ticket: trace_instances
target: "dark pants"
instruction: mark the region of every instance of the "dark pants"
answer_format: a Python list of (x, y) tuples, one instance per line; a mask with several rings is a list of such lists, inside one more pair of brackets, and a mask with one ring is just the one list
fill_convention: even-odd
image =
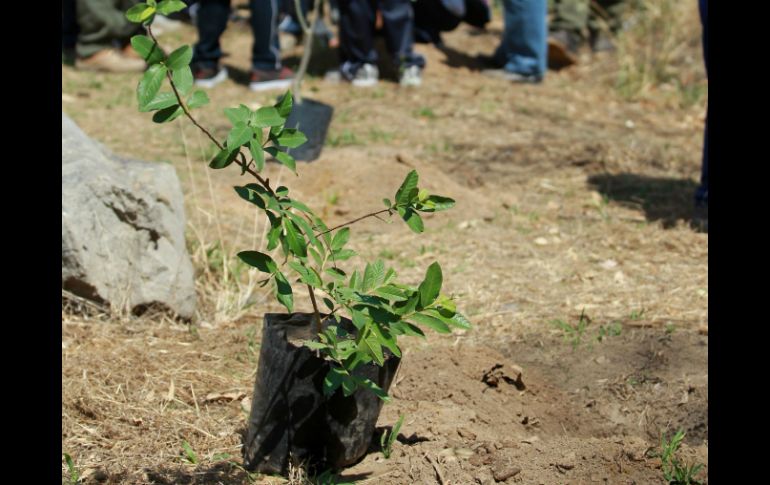
[[(281, 68), (280, 52), (277, 25), (277, 18), (279, 11), (278, 0), (249, 0), (251, 10), (250, 21), (254, 39), (252, 50), (252, 68), (258, 70), (277, 70)], [(201, 0), (197, 17), (199, 40), (193, 51), (193, 62), (202, 67), (215, 69), (222, 55), (220, 44), (220, 39), (227, 25), (230, 13), (230, 0)]]
[(343, 74), (349, 76), (355, 73), (362, 64), (377, 64), (377, 57), (374, 40), (377, 7), (382, 12), (385, 37), (387, 47), (397, 68), (406, 68), (416, 65), (423, 69), (425, 65), (425, 58), (413, 52), (414, 14), (410, 0), (339, 0), (340, 16), (340, 54)]
[(76, 18), (76, 9), (75, 0), (62, 0), (62, 49), (74, 49), (77, 42), (78, 26)]
[[(696, 192), (696, 203), (701, 204), (708, 204), (708, 105), (707, 108), (706, 126), (704, 136), (704, 143), (702, 163), (701, 185)], [(708, 0), (699, 0), (699, 4), (702, 24), (702, 37), (704, 56), (704, 61), (706, 68), (706, 73), (708, 78), (708, 25), (707, 6)]]

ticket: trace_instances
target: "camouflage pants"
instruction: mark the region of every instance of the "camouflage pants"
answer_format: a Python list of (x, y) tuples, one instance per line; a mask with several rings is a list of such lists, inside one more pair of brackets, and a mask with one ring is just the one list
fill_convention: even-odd
[(88, 57), (104, 49), (113, 47), (114, 43), (126, 43), (132, 36), (144, 30), (139, 26), (128, 21), (125, 16), (125, 12), (132, 6), (136, 4), (141, 0), (76, 0), (76, 16), (79, 32), (76, 47), (77, 56)]
[(585, 36), (585, 31), (598, 32), (608, 30), (614, 34), (621, 29), (622, 15), (628, 4), (628, 0), (549, 0), (549, 11), (551, 15), (549, 26), (549, 31), (567, 31), (579, 34), (581, 38)]

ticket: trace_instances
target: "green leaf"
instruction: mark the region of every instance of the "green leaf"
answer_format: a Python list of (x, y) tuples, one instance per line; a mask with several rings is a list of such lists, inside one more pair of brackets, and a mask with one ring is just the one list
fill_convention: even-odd
[(280, 196), (283, 197), (287, 197), (289, 193), (289, 189), (284, 186), (280, 186), (275, 189), (275, 193)]
[(295, 213), (287, 211), (285, 214), (288, 217), (293, 221), (295, 225), (303, 231), (310, 243), (322, 249), (323, 247), (316, 238), (310, 225), (307, 220)]
[(338, 367), (332, 366), (327, 374), (324, 379), (323, 386), (323, 391), (326, 396), (331, 396), (337, 388), (339, 388), (343, 381), (346, 376), (345, 371)]
[(334, 310), (334, 302), (328, 298), (324, 297), (323, 300), (324, 303), (329, 310), (332, 311)]
[(332, 268), (328, 268), (324, 271), (331, 276), (336, 280), (344, 279), (346, 275), (346, 273), (342, 270), (338, 268), (334, 267)]
[(281, 233), (281, 225), (271, 228), (268, 232), (267, 237), (268, 241), (267, 250), (273, 250), (278, 246)]
[(335, 233), (330, 245), (332, 252), (343, 248), (348, 241), (350, 237), (350, 229), (346, 227), (341, 229)]
[(256, 251), (243, 251), (238, 253), (238, 257), (245, 263), (260, 270), (262, 272), (272, 274), (278, 271), (278, 267), (274, 260), (269, 255)]
[(192, 49), (189, 45), (185, 45), (173, 51), (168, 57), (166, 63), (167, 67), (173, 71), (189, 66), (192, 59), (193, 54)]
[(374, 290), (374, 294), (381, 297), (385, 298), (391, 301), (406, 301), (407, 297), (402, 290), (394, 286), (390, 285), (386, 285), (378, 288)]
[(418, 210), (425, 212), (432, 212), (446, 210), (452, 208), (455, 204), (455, 200), (450, 198), (436, 195), (432, 195), (420, 203)]
[(349, 288), (354, 290), (358, 288), (359, 281), (359, 275), (357, 270), (354, 270), (350, 277), (348, 286)]
[(239, 122), (248, 122), (249, 117), (251, 112), (247, 106), (242, 104), (236, 108), (227, 108), (223, 111), (232, 124)]
[(384, 278), (385, 270), (384, 264), (382, 260), (378, 260), (373, 264), (366, 264), (362, 286), (362, 291), (366, 292), (379, 286)]
[(181, 106), (176, 104), (169, 107), (160, 110), (156, 112), (153, 116), (152, 120), (157, 123), (163, 123), (172, 121), (184, 113), (184, 112)]
[(290, 115), (292, 108), (293, 103), (293, 99), (291, 91), (287, 91), (274, 106), (281, 117), (285, 119)]
[(455, 315), (449, 319), (453, 322), (453, 324), (456, 326), (463, 329), (471, 329), (472, 325), (465, 316), (459, 313), (455, 313)]
[(382, 200), (383, 204), (388, 208), (391, 208), (392, 206), (391, 202), (389, 199), (385, 198), (383, 199)]
[(262, 192), (258, 190), (255, 190), (256, 184), (248, 184), (245, 186), (238, 186), (234, 187), (235, 191), (240, 197), (249, 202), (254, 204), (260, 208), (264, 210), (266, 207), (265, 202), (262, 196)]
[(417, 324), (425, 326), (431, 328), (436, 331), (440, 333), (451, 333), (450, 328), (443, 322), (437, 318), (429, 315), (417, 313), (410, 316), (408, 320)]
[(412, 324), (407, 322), (402, 321), (391, 324), (391, 328), (394, 333), (397, 331), (404, 335), (411, 336), (415, 336), (419, 337), (426, 338), (424, 332), (418, 327)]
[(303, 264), (297, 261), (289, 261), (288, 265), (297, 272), (300, 276), (301, 281), (313, 287), (318, 288), (322, 288), (323, 284), (320, 278), (317, 273), (310, 268), (305, 267)]
[(158, 93), (155, 98), (146, 105), (139, 111), (143, 112), (147, 112), (170, 107), (177, 104), (177, 100), (176, 96), (172, 93)]
[(127, 10), (125, 15), (128, 20), (134, 23), (140, 23), (144, 21), (154, 14), (156, 10), (154, 7), (150, 7), (145, 3), (141, 3), (134, 6)]
[(381, 344), (390, 350), (395, 356), (400, 358), (402, 354), (397, 344), (396, 339), (388, 330), (375, 323), (375, 324), (370, 326), (370, 328)]
[(349, 374), (345, 374), (343, 378), (342, 387), (344, 396), (348, 397), (355, 393), (357, 389), (357, 384)]
[(293, 296), (292, 289), (290, 284), (282, 272), (278, 271), (275, 274), (275, 295), (279, 302), (285, 306), (290, 313), (293, 312)]
[(419, 177), (415, 169), (408, 173), (396, 194), (395, 198), (397, 206), (406, 206), (410, 201), (412, 196), (412, 191), (416, 189)]
[(157, 8), (158, 12), (164, 15), (168, 15), (185, 9), (187, 6), (185, 3), (179, 0), (164, 0), (158, 3)]
[(424, 231), (424, 227), (423, 222), (419, 214), (410, 207), (405, 208), (399, 206), (397, 209), (398, 213), (411, 229), (415, 232), (420, 233)]
[(264, 156), (264, 152), (262, 148), (261, 143), (257, 138), (253, 138), (249, 141), (248, 145), (250, 153), (256, 165), (257, 172), (261, 172), (264, 168), (265, 161)]
[(368, 378), (362, 378), (353, 376), (353, 378), (360, 387), (368, 389), (374, 393), (378, 397), (386, 403), (391, 401), (391, 398), (376, 384)]
[(208, 95), (203, 91), (198, 90), (194, 92), (189, 98), (187, 102), (188, 107), (192, 109), (197, 108), (206, 104), (210, 102)]
[(426, 308), (432, 304), (437, 298), (441, 289), (443, 278), (441, 269), (438, 262), (432, 263), (426, 271), (426, 275), (423, 281), (419, 286), (418, 290), (420, 294), (420, 305), (424, 308)]
[(272, 127), (281, 125), (285, 122), (285, 118), (281, 116), (275, 107), (262, 107), (257, 109), (251, 120), (253, 125), (260, 128), (267, 127)]
[(189, 93), (193, 86), (193, 77), (191, 69), (189, 66), (183, 66), (183, 67), (173, 70), (172, 75), (172, 79), (179, 92), (182, 97)]
[(252, 131), (244, 122), (236, 122), (227, 137), (227, 147), (233, 149), (231, 148), (239, 147), (249, 141), (253, 135)]
[(167, 72), (167, 68), (163, 65), (159, 64), (154, 64), (148, 68), (138, 86), (137, 93), (139, 108), (141, 110), (155, 98), (159, 91), (165, 76)]
[(228, 166), (234, 161), (238, 154), (238, 150), (232, 150), (225, 148), (218, 152), (209, 164), (209, 167), (213, 169), (220, 169), (224, 168)]
[(438, 306), (438, 310), (441, 315), (447, 318), (450, 318), (455, 315), (456, 311), (456, 306), (453, 300), (443, 295), (440, 295), (436, 303)]
[(287, 242), (292, 253), (303, 258), (307, 256), (306, 246), (306, 242), (303, 236), (299, 232), (299, 230), (291, 220), (284, 218), (283, 221)]
[(143, 35), (136, 35), (131, 38), (131, 44), (134, 50), (146, 61), (148, 65), (153, 65), (164, 60), (165, 59), (165, 55), (162, 50), (150, 37)]
[(294, 158), (286, 153), (281, 151), (274, 147), (269, 147), (264, 150), (267, 152), (277, 160), (281, 163), (286, 166), (290, 169), (296, 174), (296, 164)]
[(362, 330), (371, 323), (371, 318), (364, 313), (358, 310), (352, 308), (348, 308), (350, 312), (351, 316), (351, 320), (358, 330)]
[(361, 343), (363, 349), (368, 353), (377, 364), (377, 365), (382, 366), (384, 363), (384, 357), (381, 346), (379, 340), (375, 334), (371, 333), (364, 338)]
[(311, 216), (315, 215), (314, 214), (312, 210), (302, 202), (295, 200), (291, 200), (289, 204), (292, 207)]
[(301, 132), (295, 129), (288, 128), (283, 130), (277, 138), (278, 142), (281, 146), (285, 146), (290, 148), (294, 148), (299, 146), (303, 144), (307, 141), (307, 137)]
[(469, 330), (471, 326), (470, 322), (462, 315), (457, 313), (450, 317), (447, 317), (443, 315), (436, 309), (431, 308), (424, 311), (424, 314), (431, 316), (440, 320), (446, 324), (452, 326), (465, 330)]
[(332, 252), (332, 256), (335, 261), (344, 261), (349, 259), (357, 254), (354, 250), (346, 249), (342, 249), (340, 250), (336, 250)]
[(405, 315), (413, 312), (416, 308), (419, 303), (420, 295), (418, 291), (413, 291), (407, 297), (407, 302), (398, 302), (394, 305), (394, 309), (397, 315)]

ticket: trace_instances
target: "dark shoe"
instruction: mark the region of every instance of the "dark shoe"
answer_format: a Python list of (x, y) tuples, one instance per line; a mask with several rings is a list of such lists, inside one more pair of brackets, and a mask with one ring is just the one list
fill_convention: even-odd
[(539, 75), (528, 75), (517, 73), (503, 69), (486, 69), (482, 71), (485, 76), (510, 81), (516, 83), (527, 83), (536, 84), (542, 81), (543, 77)]
[(697, 202), (695, 207), (691, 222), (691, 227), (698, 232), (708, 233), (708, 202)]
[(590, 37), (590, 43), (592, 51), (596, 53), (599, 52), (612, 52), (616, 50), (616, 47), (613, 41), (611, 36), (606, 32), (593, 32), (592, 30)]
[(286, 67), (283, 67), (279, 70), (252, 70), (250, 84), (249, 86), (252, 91), (261, 91), (275, 89), (285, 89), (291, 86), (294, 76), (294, 72), (290, 69)]
[(501, 69), (505, 64), (494, 56), (491, 56), (480, 54), (476, 56), (476, 60), (485, 68), (492, 69)]
[(581, 43), (581, 38), (578, 34), (567, 31), (557, 31), (550, 34), (548, 40), (548, 66), (554, 69), (561, 69), (578, 63), (578, 53)]
[(228, 78), (228, 72), (226, 68), (222, 67), (215, 69), (203, 67), (194, 67), (193, 70), (194, 84), (204, 88), (212, 88)]

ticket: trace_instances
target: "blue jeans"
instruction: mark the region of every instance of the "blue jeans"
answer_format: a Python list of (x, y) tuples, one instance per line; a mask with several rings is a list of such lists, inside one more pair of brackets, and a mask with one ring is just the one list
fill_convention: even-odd
[(519, 74), (541, 78), (545, 75), (547, 63), (547, 0), (502, 0), (504, 11), (504, 31), (502, 40), (494, 55), (499, 64), (503, 64), (505, 70)]
[[(702, 163), (701, 184), (696, 192), (696, 204), (702, 205), (703, 204), (708, 205), (708, 108), (707, 106), (706, 126), (704, 136), (703, 159)], [(701, 14), (703, 48), (704, 54), (704, 61), (706, 68), (706, 73), (708, 78), (708, 31), (707, 0), (699, 0), (700, 16)]]
[[(252, 51), (252, 68), (258, 70), (280, 70), (281, 64), (277, 24), (278, 6), (277, 0), (249, 0), (251, 11), (250, 19), (254, 40)], [(220, 44), (220, 38), (226, 28), (230, 13), (230, 0), (201, 0), (197, 16), (197, 23), (199, 39), (193, 50), (193, 62), (200, 66), (215, 69), (222, 55)]]

